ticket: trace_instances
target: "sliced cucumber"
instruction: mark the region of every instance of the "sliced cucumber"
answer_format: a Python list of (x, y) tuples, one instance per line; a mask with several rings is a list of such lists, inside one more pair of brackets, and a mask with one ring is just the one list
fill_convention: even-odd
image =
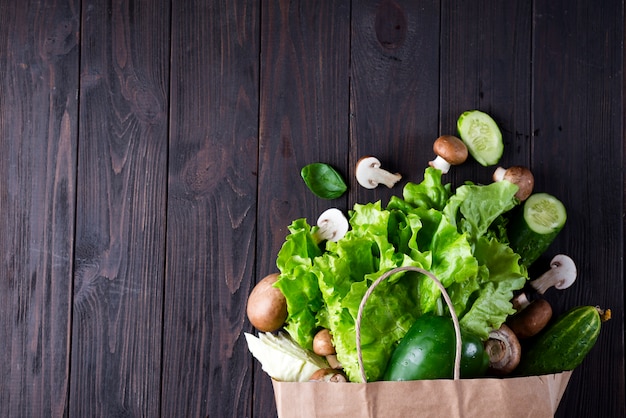
[(460, 137), (466, 145), (469, 152), (475, 160), (484, 166), (489, 166), (497, 164), (502, 156), (504, 147), (501, 132), (498, 126), (491, 116), (478, 110), (470, 110), (461, 114), (457, 122), (457, 127)]
[(532, 195), (525, 201), (521, 211), (516, 212), (512, 217), (508, 231), (508, 235), (511, 248), (521, 256), (521, 263), (528, 267), (542, 254), (546, 251), (564, 226), (567, 218), (566, 210), (562, 202), (552, 195), (545, 193), (537, 193)]

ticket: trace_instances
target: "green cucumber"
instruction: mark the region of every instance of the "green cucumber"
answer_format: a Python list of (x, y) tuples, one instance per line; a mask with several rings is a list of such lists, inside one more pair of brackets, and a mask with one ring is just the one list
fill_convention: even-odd
[(470, 110), (462, 113), (457, 121), (457, 128), (460, 137), (466, 145), (469, 152), (475, 160), (484, 166), (489, 166), (497, 164), (502, 156), (504, 147), (501, 132), (498, 126), (491, 116), (478, 110)]
[(578, 306), (561, 315), (554, 323), (550, 325), (527, 347), (523, 348), (521, 361), (514, 374), (525, 376), (551, 374), (574, 369), (579, 366), (585, 357), (596, 343), (600, 332), (602, 319), (599, 309), (593, 306)]
[(560, 200), (548, 193), (537, 193), (530, 196), (524, 203), (522, 209), (517, 211), (512, 217), (507, 232), (511, 248), (520, 255), (522, 264), (528, 267), (545, 252), (565, 225), (567, 217), (566, 209)]

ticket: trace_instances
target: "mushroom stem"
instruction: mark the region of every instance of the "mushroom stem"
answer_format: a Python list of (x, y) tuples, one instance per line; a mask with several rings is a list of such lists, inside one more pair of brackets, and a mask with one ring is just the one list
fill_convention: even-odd
[(429, 165), (434, 168), (439, 170), (444, 174), (448, 173), (450, 168), (451, 168), (451, 164), (442, 157), (438, 155), (435, 159), (429, 162)]
[(493, 176), (493, 180), (497, 182), (498, 181), (502, 181), (507, 170), (502, 167), (498, 167), (494, 172)]
[(376, 185), (378, 185), (378, 183), (383, 184), (388, 188), (392, 188), (402, 177), (401, 175), (397, 173), (393, 174), (385, 170), (381, 169), (379, 169), (379, 173), (378, 182)]
[(511, 300), (514, 309), (519, 312), (529, 306), (531, 302), (528, 298), (528, 295), (525, 293), (520, 293)]
[(343, 368), (342, 364), (338, 361), (336, 353), (331, 355), (326, 355), (325, 357), (331, 368), (336, 369), (341, 369)]
[(538, 278), (530, 282), (530, 284), (538, 293), (543, 294), (552, 286), (560, 290), (568, 288), (575, 282), (577, 275), (576, 265), (572, 259), (566, 255), (560, 254), (552, 259), (550, 263), (550, 270), (547, 271)]
[(355, 173), (356, 178), (358, 183), (365, 188), (372, 189), (376, 188), (379, 184), (383, 184), (389, 188), (392, 188), (402, 177), (399, 173), (393, 174), (381, 168), (381, 162), (376, 157), (368, 156), (360, 159), (357, 163)]

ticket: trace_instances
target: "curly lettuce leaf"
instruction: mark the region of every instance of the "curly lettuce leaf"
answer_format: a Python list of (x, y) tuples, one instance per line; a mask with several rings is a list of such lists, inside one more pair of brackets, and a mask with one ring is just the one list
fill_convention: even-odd
[(285, 329), (298, 344), (307, 349), (312, 349), (313, 336), (317, 325), (316, 315), (323, 307), (323, 302), (319, 288), (318, 281), (313, 268), (313, 259), (323, 253), (311, 233), (311, 226), (303, 219), (296, 219), (289, 227), (290, 234), (286, 238), (278, 254), (276, 263), (280, 274), (275, 286), (280, 289), (286, 297), (288, 315)]
[[(467, 307), (469, 298), (473, 299), (470, 307), (459, 315), (460, 324), (463, 329), (480, 337), (485, 340), (491, 330), (499, 328), (509, 315), (515, 312), (511, 303), (514, 291), (521, 289), (525, 285), (527, 278), (527, 271), (519, 264), (520, 256), (505, 244), (500, 243), (495, 239), (489, 239), (485, 237), (480, 237), (476, 244), (474, 255), (481, 267), (481, 273), (477, 277), (477, 283), (478, 291), (470, 294), (465, 303)], [(451, 297), (456, 310), (456, 303), (462, 302), (464, 297), (451, 289)]]
[[(384, 210), (379, 203), (357, 204), (350, 212), (350, 230), (340, 241), (326, 243), (322, 250), (312, 235), (315, 231), (303, 220), (296, 220), (290, 227), (290, 233), (279, 253), (277, 261), (281, 274), (277, 284), (287, 299), (288, 311), (286, 330), (302, 347), (311, 348), (313, 336), (320, 326), (331, 330), (338, 358), (351, 381), (360, 381), (356, 348), (355, 321), (363, 295), (375, 280), (390, 269), (401, 266), (417, 266), (431, 271), (440, 279), (450, 294), (463, 329), (486, 338), (490, 330), (498, 327), (512, 311), (510, 300), (515, 290), (522, 288), (527, 278), (527, 272), (519, 264), (519, 256), (508, 247), (506, 240), (504, 214), (517, 204), (514, 194), (518, 188), (507, 181), (484, 185), (465, 184), (451, 194), (449, 185), (441, 184), (441, 171), (427, 168), (421, 184), (408, 183), (405, 187), (402, 198), (392, 197)], [(422, 275), (407, 272), (395, 275), (375, 290), (367, 304), (361, 329), (363, 358), (368, 381), (378, 380), (382, 375), (392, 351), (418, 316), (431, 311), (442, 312), (440, 290)]]
[[(451, 283), (476, 274), (477, 264), (466, 239), (436, 210), (418, 208), (409, 213), (384, 210), (377, 204), (356, 205), (350, 220), (353, 229), (336, 243), (329, 243), (324, 254), (314, 260), (326, 309), (320, 320), (320, 324), (330, 329), (340, 363), (352, 381), (360, 381), (356, 344), (355, 327), (359, 306), (364, 295), (374, 281), (386, 271), (399, 266), (415, 266), (430, 270), (440, 275), (443, 283)], [(395, 275), (375, 289), (365, 307), (361, 329), (361, 345), (365, 370), (369, 381), (380, 379), (393, 349), (419, 315), (437, 309), (441, 292), (428, 278), (409, 272)]]
[(466, 184), (457, 188), (455, 194), (451, 196), (443, 211), (451, 222), (456, 225), (460, 232), (466, 232), (472, 242), (485, 234), (496, 219), (516, 206), (518, 202), (514, 195), (518, 190), (518, 186), (508, 181), (501, 181), (485, 185)]
[(433, 208), (438, 210), (442, 210), (446, 204), (450, 196), (450, 192), (451, 188), (450, 184), (442, 184), (441, 180), (442, 174), (440, 170), (429, 167), (425, 171), (423, 181), (418, 184), (410, 182), (406, 184), (403, 190), (403, 197), (405, 201), (415, 207), (419, 207), (427, 209)]

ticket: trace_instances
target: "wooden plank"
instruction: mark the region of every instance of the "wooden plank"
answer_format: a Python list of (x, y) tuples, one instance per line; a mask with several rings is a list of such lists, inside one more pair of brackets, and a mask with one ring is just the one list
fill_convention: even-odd
[[(257, 255), (257, 279), (276, 270), (276, 256), (288, 232), (286, 227), (296, 218), (307, 218), (310, 224), (315, 224), (320, 213), (330, 207), (346, 210), (347, 194), (335, 200), (325, 200), (312, 195), (300, 177), (300, 169), (308, 163), (321, 162), (332, 165), (348, 180), (349, 79), (350, 15), (350, 2), (342, 0), (319, 2), (295, 2), (277, 0), (262, 2), (260, 106), (260, 135)], [(276, 416), (271, 382), (266, 374), (257, 367), (255, 377), (254, 416)]]
[(595, 4), (583, 1), (537, 1), (535, 7), (533, 74), (533, 169), (536, 173), (537, 187), (560, 198), (568, 210), (568, 222), (551, 248), (569, 255), (577, 262), (579, 269), (577, 282), (569, 290), (552, 293), (556, 309), (561, 310), (578, 305), (597, 305), (611, 309), (615, 317), (604, 325), (596, 346), (574, 374), (558, 412), (559, 417), (584, 416), (618, 417), (626, 415), (623, 392), (624, 384), (624, 351), (623, 192), (623, 177), (619, 169), (623, 168), (624, 16), (624, 3), (620, 1), (607, 1)]
[(0, 3), (0, 156), (0, 209), (1, 217), (0, 252), (3, 256), (0, 269), (0, 415), (9, 417), (64, 416), (68, 411), (69, 351), (72, 281), (77, 123), (78, 49), (78, 1), (64, 1), (47, 3), (26, 1)]
[(244, 340), (246, 301), (254, 278), (256, 223), (258, 127), (259, 10), (254, 0), (211, 2), (198, 0), (173, 9), (172, 20), (170, 163), (168, 200), (167, 261), (165, 289), (162, 416), (235, 417), (250, 416), (252, 397), (252, 360)]
[[(432, 142), (438, 137), (439, 111), (439, 40), (440, 4), (436, 1), (372, 1), (359, 2), (358, 7), (353, 7), (352, 16), (350, 131), (350, 174), (352, 189), (350, 195), (351, 202), (364, 203), (382, 200), (384, 206), (391, 195), (402, 195), (402, 186), (408, 181), (419, 182), (423, 179), (424, 170), (432, 158)], [(382, 185), (373, 190), (364, 189), (353, 180), (356, 162), (365, 155), (374, 155), (381, 161), (382, 167), (392, 172), (399, 172), (404, 178), (391, 190)]]
[(169, 53), (169, 2), (141, 1), (85, 2), (82, 7), (80, 104), (76, 238), (76, 262), (72, 346), (70, 416), (159, 416), (160, 405), (161, 352), (167, 170), (167, 128)]
[[(531, 143), (532, 136), (530, 115), (531, 91), (531, 53), (532, 3), (523, 1), (505, 2), (483, 1), (451, 1), (442, 6), (441, 94), (440, 133), (458, 135), (456, 122), (463, 111), (477, 109), (491, 115), (501, 128), (504, 144), (504, 152), (499, 164), (504, 167), (519, 165), (530, 167)], [(481, 183), (489, 183), (495, 167), (483, 167), (470, 156), (466, 163), (451, 170), (449, 180), (457, 185), (468, 180)]]

